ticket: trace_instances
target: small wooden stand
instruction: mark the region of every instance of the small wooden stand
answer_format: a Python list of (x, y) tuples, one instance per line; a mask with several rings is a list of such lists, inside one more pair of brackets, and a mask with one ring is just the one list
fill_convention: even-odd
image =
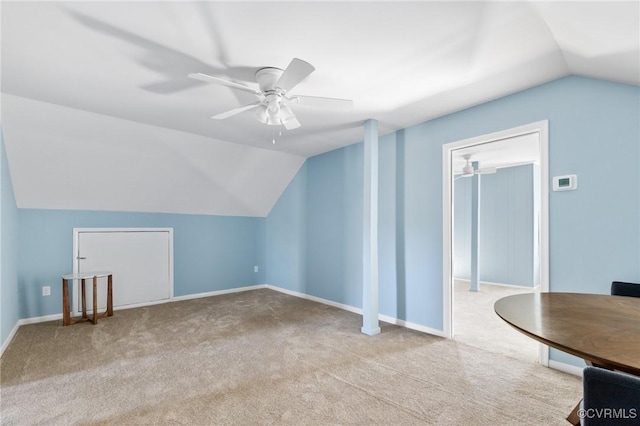
[[(98, 323), (98, 318), (104, 318), (113, 315), (112, 272), (100, 271), (102, 272), (84, 272), (71, 274), (62, 276), (63, 310), (63, 326), (71, 325), (80, 322), (87, 321), (91, 321), (94, 325)], [(82, 317), (78, 319), (72, 319), (70, 313), (69, 282), (79, 278), (81, 285)], [(108, 282), (107, 287), (107, 307), (104, 313), (98, 315), (97, 292), (97, 280), (102, 277), (107, 277)], [(91, 278), (93, 282), (93, 310), (91, 319), (88, 317), (86, 307), (86, 286), (85, 279)]]

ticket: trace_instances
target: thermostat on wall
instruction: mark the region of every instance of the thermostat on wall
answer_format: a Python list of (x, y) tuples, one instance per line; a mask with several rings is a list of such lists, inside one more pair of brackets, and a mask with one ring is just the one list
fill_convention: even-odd
[(573, 190), (577, 189), (577, 175), (573, 175), (557, 176), (553, 178), (553, 191), (562, 191)]

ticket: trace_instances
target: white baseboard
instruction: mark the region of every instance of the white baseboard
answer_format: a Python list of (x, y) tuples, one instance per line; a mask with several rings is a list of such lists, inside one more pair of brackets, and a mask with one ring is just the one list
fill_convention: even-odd
[[(363, 309), (344, 304), (298, 292), (267, 284), (265, 287), (269, 289), (287, 294), (293, 296), (309, 300), (345, 310), (359, 315), (363, 315)], [(443, 331), (398, 319), (387, 315), (379, 314), (379, 320), (388, 323), (441, 337), (445, 337)]]
[[(192, 294), (154, 301), (114, 307), (114, 311), (137, 308), (142, 307), (174, 302), (221, 295), (247, 291), (256, 289), (265, 288), (265, 285), (255, 285), (253, 286), (248, 286), (230, 289)], [(81, 312), (72, 312), (72, 315), (79, 315)], [(92, 313), (92, 310), (87, 310), (87, 313)], [(62, 318), (61, 314), (59, 318)], [(34, 322), (40, 322), (39, 320)]]
[[(129, 309), (177, 301), (193, 299), (240, 292), (264, 288), (266, 288), (266, 285), (262, 284), (260, 285), (249, 286), (232, 289), (208, 292), (176, 297), (170, 299), (122, 306), (114, 307), (114, 310), (120, 310)], [(62, 320), (62, 313), (19, 319), (12, 330), (7, 337), (0, 348), (0, 357), (2, 355), (13, 339), (20, 326), (25, 325), (60, 320)], [(72, 315), (76, 315), (77, 313), (73, 311)]]
[(51, 321), (58, 320), (62, 319), (62, 314), (53, 314), (39, 317), (35, 317), (23, 319), (19, 319), (15, 324), (13, 328), (5, 340), (0, 348), (0, 357), (2, 355), (13, 339), (18, 330), (20, 326), (25, 325)]
[(300, 298), (309, 300), (341, 309), (357, 314), (362, 315), (362, 309), (325, 299), (303, 293), (298, 292), (267, 284), (266, 283), (265, 288), (266, 288), (286, 294)]
[(19, 319), (15, 324), (14, 326), (0, 348), (0, 358), (4, 352), (11, 342), (15, 336), (16, 333), (21, 324)]
[[(266, 288), (299, 298), (305, 299), (337, 308), (360, 315), (363, 313), (362, 309), (349, 305), (340, 303), (303, 293), (290, 290), (267, 284), (262, 284), (258, 285), (248, 286), (231, 289), (207, 292), (174, 297), (171, 299), (141, 304), (122, 306), (113, 309), (119, 310), (165, 303), (209, 297), (241, 292)], [(382, 314), (379, 314), (379, 320), (388, 323), (411, 329), (440, 337), (445, 337), (443, 331), (424, 326)], [(3, 344), (0, 356), (9, 344), (20, 326), (23, 325), (58, 320), (62, 320), (62, 314), (53, 314), (51, 315), (22, 319), (18, 320), (14, 328)]]
[(549, 360), (549, 368), (550, 368), (580, 377), (582, 377), (583, 371), (583, 367), (580, 367), (552, 360)]
[(259, 285), (247, 286), (230, 289), (222, 290), (200, 293), (181, 296), (175, 297), (169, 300), (171, 302), (187, 300), (221, 295), (241, 292), (265, 288), (269, 287), (265, 284), (261, 284)]
[(21, 319), (18, 321), (19, 325), (23, 325), (39, 323), (57, 320), (61, 320), (63, 316), (62, 317), (62, 313), (58, 314), (53, 314), (44, 316)]
[(396, 325), (428, 334), (431, 334), (440, 337), (446, 337), (443, 331), (424, 326), (414, 323), (392, 317), (387, 315), (379, 314), (379, 318), (381, 321)]
[[(480, 285), (487, 285), (504, 287), (508, 287), (522, 289), (532, 289), (532, 290), (537, 288), (540, 286), (520, 285), (512, 284), (500, 283), (484, 281), (480, 281)], [(470, 279), (458, 278), (454, 278), (454, 281), (459, 281), (463, 282), (470, 283)]]

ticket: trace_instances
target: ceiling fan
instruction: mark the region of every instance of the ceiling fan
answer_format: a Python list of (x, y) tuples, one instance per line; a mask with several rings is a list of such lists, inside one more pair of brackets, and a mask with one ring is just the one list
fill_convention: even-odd
[(273, 126), (283, 125), (288, 131), (302, 126), (289, 106), (295, 104), (324, 107), (348, 107), (352, 105), (352, 100), (299, 95), (291, 95), (287, 93), (312, 73), (315, 69), (312, 65), (298, 58), (294, 58), (285, 70), (273, 67), (266, 67), (258, 69), (255, 74), (259, 89), (217, 77), (201, 73), (194, 73), (187, 75), (191, 78), (207, 82), (223, 85), (257, 95), (259, 99), (255, 102), (220, 113), (211, 117), (213, 119), (225, 119), (245, 111), (256, 110), (257, 119), (262, 123)]
[(462, 170), (462, 174), (455, 179), (462, 177), (471, 177), (475, 175), (488, 174), (493, 174), (497, 172), (497, 167), (491, 167), (480, 169), (474, 169), (470, 161), (471, 159), (471, 155), (466, 153), (463, 157), (466, 161), (466, 163)]

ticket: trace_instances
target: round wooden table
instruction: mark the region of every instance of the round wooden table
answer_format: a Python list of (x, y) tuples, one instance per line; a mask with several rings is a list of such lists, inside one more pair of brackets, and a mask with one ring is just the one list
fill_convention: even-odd
[[(495, 312), (506, 322), (524, 334), (549, 346), (584, 359), (587, 364), (640, 376), (640, 298), (619, 296), (571, 293), (528, 293), (509, 296), (499, 299), (494, 305)], [(579, 409), (579, 403), (566, 418), (573, 425), (580, 425)]]
[(587, 363), (640, 376), (640, 298), (591, 294), (567, 293), (528, 293), (509, 296), (499, 299), (494, 306), (495, 312), (505, 321), (524, 334), (549, 346), (584, 359)]

